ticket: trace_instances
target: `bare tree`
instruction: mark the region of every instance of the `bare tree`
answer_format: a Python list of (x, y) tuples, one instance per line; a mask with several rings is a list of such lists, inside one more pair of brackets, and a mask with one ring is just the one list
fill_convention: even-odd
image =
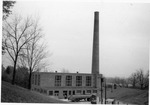
[(117, 77), (114, 78), (114, 83), (116, 84), (120, 84), (121, 82), (121, 78)]
[(30, 41), (34, 39), (35, 35), (34, 35), (37, 31), (37, 29), (35, 27), (36, 24), (34, 22), (31, 18), (28, 18), (24, 19), (19, 16), (13, 16), (15, 17), (8, 20), (4, 20), (3, 23), (3, 45), (8, 53), (10, 57), (12, 60), (14, 68), (13, 73), (12, 84), (15, 84), (15, 80), (16, 70), (17, 62), (20, 55), (21, 50), (25, 48), (25, 44), (29, 43)]
[(126, 85), (126, 78), (120, 78), (120, 85), (121, 83), (124, 88)]
[(129, 76), (129, 81), (132, 85), (134, 89), (137, 82), (137, 73), (132, 73), (130, 77)]
[(33, 42), (31, 46), (29, 45), (27, 45), (27, 48), (25, 53), (24, 51), (24, 56), (20, 59), (22, 63), (24, 62), (28, 68), (29, 70), (29, 80), (28, 78), (29, 82), (28, 80), (29, 84), (28, 89), (31, 89), (31, 78), (32, 74), (34, 71), (38, 71), (39, 73), (40, 69), (41, 69), (45, 67), (46, 65), (47, 67), (47, 63), (44, 61), (47, 56), (47, 52), (45, 50), (46, 47), (42, 45), (40, 46), (36, 46), (35, 42), (34, 44)]
[(144, 81), (144, 73), (142, 69), (137, 70), (137, 74), (136, 72), (137, 76), (137, 79), (139, 84), (141, 88), (142, 89), (143, 89)]
[(145, 75), (144, 78), (144, 84), (145, 88), (148, 88), (149, 86), (149, 70), (148, 70)]
[(129, 83), (129, 79), (127, 78), (125, 78), (124, 82), (124, 86), (128, 88)]
[(28, 43), (25, 44), (26, 49), (22, 50), (21, 53), (22, 57), (21, 55), (20, 60), (22, 64), (22, 65), (28, 67), (29, 71), (29, 80), (28, 78), (29, 82), (28, 80), (29, 83), (28, 88), (31, 89), (31, 80), (32, 72), (34, 71), (38, 71), (42, 68), (48, 65), (46, 64), (48, 63), (44, 62), (44, 61), (48, 54), (48, 52), (46, 50), (46, 45), (42, 43), (40, 39), (42, 38), (43, 34), (42, 35), (42, 30), (39, 25), (37, 20), (36, 23), (34, 26), (34, 27), (36, 31), (34, 34), (34, 38)]

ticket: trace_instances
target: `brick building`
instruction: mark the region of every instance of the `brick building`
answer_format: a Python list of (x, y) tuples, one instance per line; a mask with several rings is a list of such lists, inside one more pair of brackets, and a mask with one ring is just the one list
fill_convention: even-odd
[[(101, 80), (102, 75), (98, 74), (97, 75), (93, 74), (75, 73), (54, 73), (48, 72), (50, 73), (44, 72), (34, 72), (32, 76), (32, 90), (35, 91), (48, 95), (53, 96), (58, 96), (58, 98), (67, 98), (72, 95), (86, 95), (96, 93), (100, 90), (100, 86)], [(95, 80), (96, 78), (96, 82)]]
[(99, 12), (95, 12), (94, 15), (94, 27), (93, 44), (92, 63), (92, 68), (91, 73), (69, 73), (47, 72), (34, 72), (32, 75), (32, 82), (31, 86), (33, 91), (35, 91), (46, 94), (46, 95), (57, 96), (59, 97), (57, 98), (67, 98), (71, 95), (83, 95), (92, 94), (94, 93), (99, 94), (100, 92), (102, 80), (102, 74), (99, 74)]

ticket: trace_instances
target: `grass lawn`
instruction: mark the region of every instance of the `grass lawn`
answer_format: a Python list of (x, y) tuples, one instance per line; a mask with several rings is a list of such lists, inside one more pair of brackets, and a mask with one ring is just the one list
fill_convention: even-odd
[(9, 102), (20, 103), (68, 103), (63, 101), (62, 101), (58, 99), (53, 98), (39, 93), (35, 92), (29, 90), (15, 85), (11, 85), (11, 84), (6, 82), (2, 82), (1, 91), (1, 102), (6, 102), (4, 103), (8, 102), (11, 103)]
[(118, 87), (120, 88), (115, 89), (114, 88), (112, 93), (110, 89), (107, 91), (107, 98), (113, 98), (117, 100), (121, 101), (125, 103), (135, 104), (142, 105), (148, 105), (148, 99), (149, 95), (148, 94), (148, 90), (133, 89), (131, 88), (122, 88)]
[[(56, 99), (52, 97), (41, 94), (33, 91), (29, 91), (29, 90), (15, 85), (11, 85), (11, 84), (6, 82), (2, 82), (1, 97), (1, 102), (6, 103), (6, 102), (19, 103), (67, 103), (67, 102)], [(110, 91), (112, 90), (107, 90), (107, 98), (112, 98), (121, 101), (125, 103), (133, 104), (144, 105), (148, 105), (148, 90), (144, 90), (128, 88), (116, 88), (118, 89), (113, 89), (113, 92)]]

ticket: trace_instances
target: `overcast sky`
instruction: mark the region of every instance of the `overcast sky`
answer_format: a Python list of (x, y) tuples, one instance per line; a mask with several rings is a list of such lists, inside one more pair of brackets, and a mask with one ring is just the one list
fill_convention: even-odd
[(19, 1), (14, 5), (13, 12), (14, 13), (20, 14), (25, 17), (29, 15), (36, 16), (40, 16), (40, 22), (43, 28), (43, 32), (45, 33), (45, 40), (48, 44), (48, 49), (51, 51), (52, 55), (49, 60), (50, 64), (52, 63), (48, 71), (60, 71), (64, 68), (70, 72), (91, 73), (92, 57), (92, 49), (93, 31), (94, 15), (94, 11), (99, 11), (100, 29), (100, 73), (104, 74), (104, 76), (111, 77), (116, 76), (123, 77), (127, 77), (133, 72), (138, 69), (142, 68), (146, 72), (149, 68), (149, 55), (150, 23), (150, 3), (123, 3), (117, 2), (113, 3), (107, 2), (94, 2), (93, 0), (86, 2), (81, 0), (77, 1), (73, 0), (63, 1), (62, 2), (53, 0), (49, 1), (39, 1)]

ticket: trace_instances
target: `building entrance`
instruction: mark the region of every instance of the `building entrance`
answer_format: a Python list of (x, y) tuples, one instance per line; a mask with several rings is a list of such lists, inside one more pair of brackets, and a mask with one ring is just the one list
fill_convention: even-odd
[(73, 91), (73, 95), (75, 95), (75, 91)]
[(67, 95), (67, 91), (63, 91), (64, 100), (65, 98), (66, 100), (68, 96)]
[(85, 90), (83, 90), (83, 95), (85, 95)]

